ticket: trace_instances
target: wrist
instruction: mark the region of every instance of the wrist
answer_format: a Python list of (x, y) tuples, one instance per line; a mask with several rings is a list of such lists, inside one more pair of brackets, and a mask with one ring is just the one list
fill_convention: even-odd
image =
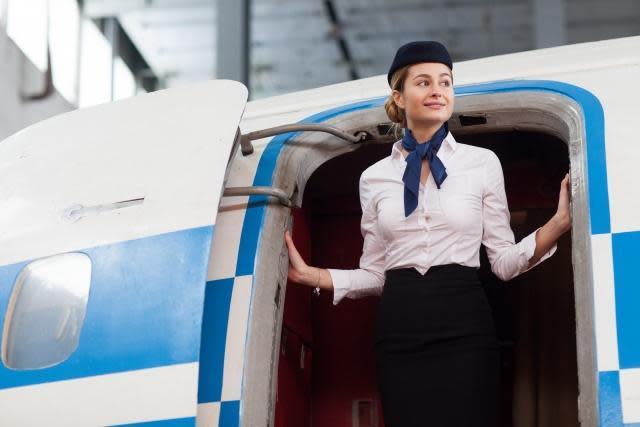
[(305, 284), (310, 285), (308, 286), (316, 287), (318, 282), (318, 276), (319, 272), (317, 268), (311, 266), (307, 266), (304, 275), (305, 280)]

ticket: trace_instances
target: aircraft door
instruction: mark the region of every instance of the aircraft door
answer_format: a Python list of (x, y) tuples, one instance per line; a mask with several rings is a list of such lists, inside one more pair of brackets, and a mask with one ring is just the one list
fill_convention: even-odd
[(189, 87), (170, 89), (67, 113), (31, 126), (0, 143), (0, 329), (2, 333), (2, 359), (0, 365), (0, 425), (114, 425), (162, 420), (174, 425), (195, 425), (202, 314), (209, 253), (228, 162), (237, 144), (237, 130), (247, 99), (247, 88), (239, 82), (218, 79)]

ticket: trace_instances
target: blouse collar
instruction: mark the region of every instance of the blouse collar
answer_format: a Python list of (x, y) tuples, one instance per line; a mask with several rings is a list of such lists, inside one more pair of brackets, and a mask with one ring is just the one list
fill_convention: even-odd
[[(437, 153), (438, 158), (446, 165), (446, 161), (456, 149), (457, 142), (450, 131), (445, 138), (440, 148)], [(406, 166), (406, 162), (401, 150), (402, 142), (402, 138), (392, 145), (391, 160), (398, 169), (403, 172)]]

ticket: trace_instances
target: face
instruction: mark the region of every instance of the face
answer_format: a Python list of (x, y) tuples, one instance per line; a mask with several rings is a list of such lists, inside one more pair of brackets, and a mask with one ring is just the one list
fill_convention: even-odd
[(453, 113), (454, 101), (453, 80), (451, 71), (446, 65), (439, 63), (417, 63), (409, 67), (402, 93), (394, 89), (393, 96), (397, 105), (405, 110), (408, 126), (412, 129), (416, 126), (429, 126), (440, 125), (449, 119)]

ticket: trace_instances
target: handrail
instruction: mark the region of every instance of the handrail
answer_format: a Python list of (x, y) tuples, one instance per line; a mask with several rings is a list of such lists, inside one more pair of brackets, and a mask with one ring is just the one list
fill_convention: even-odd
[(290, 132), (305, 131), (312, 131), (325, 132), (333, 135), (350, 142), (357, 143), (362, 142), (371, 136), (365, 131), (357, 131), (354, 135), (329, 125), (319, 124), (294, 123), (255, 131), (242, 135), (240, 141), (242, 152), (245, 156), (253, 153), (253, 146), (250, 141)]
[(253, 195), (267, 195), (276, 197), (284, 206), (291, 207), (292, 204), (287, 194), (284, 190), (277, 188), (265, 186), (250, 186), (248, 187), (228, 187), (224, 189), (223, 196), (226, 197)]

